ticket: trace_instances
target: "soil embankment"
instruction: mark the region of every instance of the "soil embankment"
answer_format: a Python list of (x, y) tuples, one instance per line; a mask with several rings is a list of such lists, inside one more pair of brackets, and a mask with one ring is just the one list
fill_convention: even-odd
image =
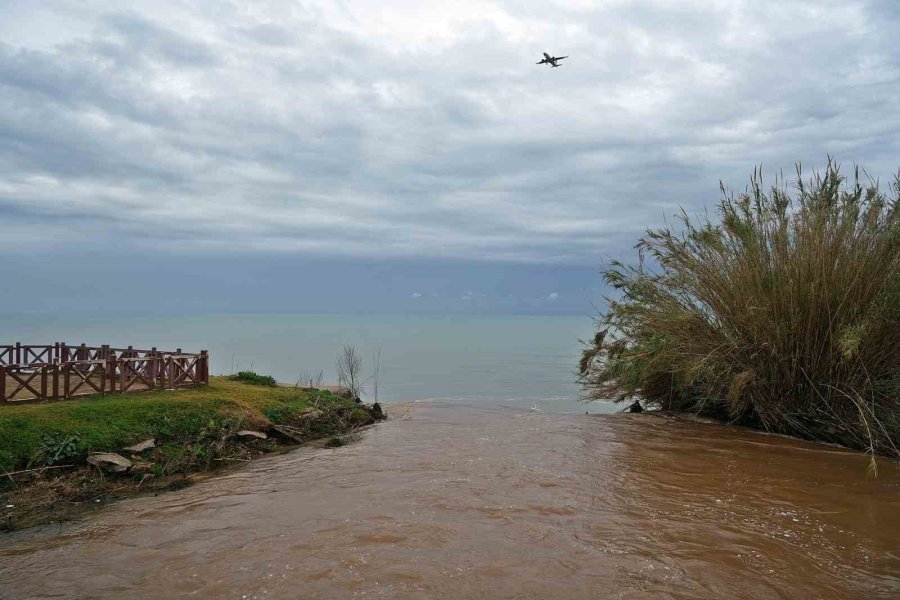
[(342, 437), (381, 418), (380, 412), (333, 391), (255, 385), (214, 376), (209, 385), (197, 389), (95, 397), (63, 402), (0, 407), (0, 529), (14, 529), (70, 518), (119, 498), (180, 488), (224, 466), (248, 461), (256, 457), (318, 440), (331, 445), (341, 445)]

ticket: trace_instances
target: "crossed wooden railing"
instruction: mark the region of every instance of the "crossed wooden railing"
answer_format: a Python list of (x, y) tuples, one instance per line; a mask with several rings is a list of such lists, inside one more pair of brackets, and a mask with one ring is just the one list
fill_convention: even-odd
[(174, 351), (163, 351), (156, 349), (114, 348), (107, 345), (94, 347), (84, 345), (73, 346), (63, 343), (48, 345), (26, 345), (18, 343), (13, 345), (0, 345), (0, 403), (14, 403), (69, 398), (86, 395), (147, 390), (175, 389), (208, 384), (208, 353), (205, 349), (199, 353), (184, 353), (180, 348)]

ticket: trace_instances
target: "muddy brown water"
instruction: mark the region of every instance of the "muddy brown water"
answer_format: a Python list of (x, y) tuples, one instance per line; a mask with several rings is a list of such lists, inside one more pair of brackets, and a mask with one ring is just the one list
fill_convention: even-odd
[(305, 449), (259, 460), (184, 490), (120, 502), (78, 522), (0, 535), (0, 598), (434, 598), (463, 599), (728, 598), (793, 599), (900, 598), (900, 473), (896, 464), (883, 464), (878, 479), (866, 478), (866, 457), (828, 447), (714, 425), (669, 420), (653, 415), (549, 415), (512, 409), (427, 405), (394, 410), (394, 419), (366, 431), (358, 442), (336, 449)]

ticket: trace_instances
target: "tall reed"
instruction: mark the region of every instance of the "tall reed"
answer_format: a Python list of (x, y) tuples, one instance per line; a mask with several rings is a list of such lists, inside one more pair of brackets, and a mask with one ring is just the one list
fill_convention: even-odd
[(900, 438), (900, 174), (887, 195), (856, 169), (852, 181), (841, 175), (839, 166), (829, 158), (826, 169), (805, 182), (799, 165), (793, 191), (780, 178), (766, 191), (760, 170), (754, 171), (748, 191), (736, 197), (723, 189), (716, 218), (679, 216), (679, 226), (650, 230), (636, 245), (638, 260), (632, 265), (614, 261), (604, 272), (604, 280), (617, 291), (598, 321), (598, 333), (581, 358), (581, 379), (590, 397), (621, 400), (636, 397), (664, 409), (688, 410), (771, 431), (842, 444), (881, 453), (898, 453), (894, 441)]

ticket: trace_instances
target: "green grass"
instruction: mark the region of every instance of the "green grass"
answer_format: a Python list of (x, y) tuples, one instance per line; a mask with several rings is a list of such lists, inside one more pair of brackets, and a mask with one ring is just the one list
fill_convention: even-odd
[(831, 160), (823, 173), (806, 182), (799, 171), (791, 191), (782, 179), (768, 192), (755, 172), (749, 190), (740, 196), (723, 195), (715, 218), (692, 219), (683, 213), (680, 226), (651, 230), (637, 245), (639, 258), (632, 266), (615, 261), (604, 273), (606, 282), (618, 292), (598, 321), (598, 333), (581, 358), (582, 381), (593, 398), (622, 400), (637, 397), (662, 408), (695, 412), (762, 429), (838, 443), (873, 452), (897, 454), (900, 427), (900, 178), (889, 197), (872, 182), (845, 179)]
[(327, 392), (254, 385), (221, 377), (212, 377), (209, 386), (186, 390), (98, 396), (75, 400), (16, 406), (0, 405), (0, 468), (10, 471), (21, 469), (36, 461), (64, 463), (82, 462), (89, 451), (115, 451), (150, 437), (157, 437), (157, 444), (166, 447), (166, 452), (186, 451), (198, 440), (225, 430), (242, 429), (264, 429), (272, 423), (289, 423), (311, 406), (312, 399), (320, 398), (320, 406), (344, 405), (357, 410), (357, 404)]

